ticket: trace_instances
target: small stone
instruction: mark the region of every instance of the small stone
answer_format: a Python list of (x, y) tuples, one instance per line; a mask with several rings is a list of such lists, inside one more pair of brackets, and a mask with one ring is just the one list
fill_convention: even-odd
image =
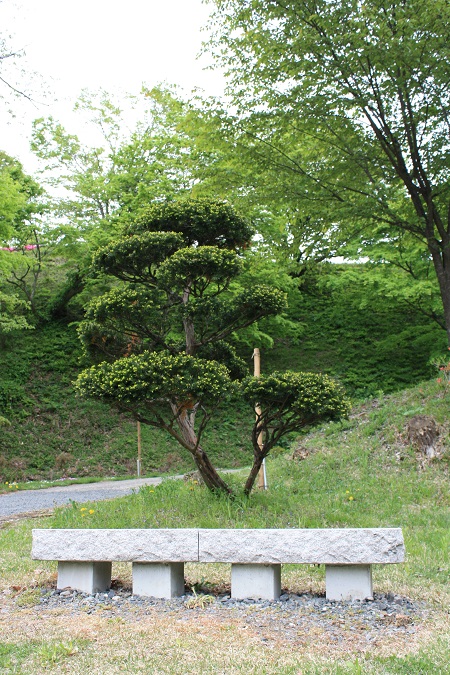
[(63, 590), (65, 591), (61, 591), (59, 595), (61, 596), (59, 597), (68, 597), (72, 595), (72, 591), (68, 590)]

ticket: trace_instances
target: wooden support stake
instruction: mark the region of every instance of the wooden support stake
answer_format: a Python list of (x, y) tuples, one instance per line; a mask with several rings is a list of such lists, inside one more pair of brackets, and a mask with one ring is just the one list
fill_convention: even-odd
[[(265, 459), (263, 459), (262, 465), (259, 471), (258, 476), (258, 487), (261, 489), (267, 489), (267, 479), (266, 472)], [(254, 376), (259, 378), (260, 374), (260, 352), (259, 348), (255, 348), (253, 353), (254, 363)], [(263, 442), (263, 436), (262, 431), (258, 437), (258, 445), (262, 450)], [(261, 409), (258, 405), (255, 409), (257, 418), (261, 413)]]
[(137, 432), (138, 448), (137, 469), (137, 477), (140, 478), (141, 476), (141, 426), (139, 420), (137, 423)]

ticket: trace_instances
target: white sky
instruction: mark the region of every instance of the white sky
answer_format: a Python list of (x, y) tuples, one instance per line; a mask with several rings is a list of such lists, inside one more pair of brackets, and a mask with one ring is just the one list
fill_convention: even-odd
[[(65, 0), (2, 0), (0, 4), (0, 36), (10, 35), (9, 44), (15, 49), (24, 48), (27, 56), (18, 62), (27, 74), (35, 70), (43, 80), (35, 79), (34, 106), (26, 101), (15, 101), (12, 106), (16, 115), (13, 120), (0, 102), (0, 148), (21, 160), (28, 172), (34, 170), (34, 161), (28, 149), (31, 121), (37, 117), (52, 115), (72, 132), (83, 134), (81, 129), (73, 129), (77, 121), (70, 112), (76, 99), (84, 87), (93, 90), (102, 88), (113, 93), (119, 91), (137, 94), (144, 83), (150, 87), (162, 82), (180, 85), (186, 92), (200, 86), (207, 94), (219, 95), (224, 88), (221, 74), (203, 70), (210, 62), (208, 56), (195, 59), (207, 34), (200, 29), (206, 25), (210, 8), (199, 0), (79, 0), (72, 2)], [(26, 88), (27, 75), (19, 83)], [(50, 93), (42, 95), (46, 88)]]

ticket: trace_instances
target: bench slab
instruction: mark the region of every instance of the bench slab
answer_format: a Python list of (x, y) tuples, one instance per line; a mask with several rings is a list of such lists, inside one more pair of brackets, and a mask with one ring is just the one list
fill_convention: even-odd
[(198, 562), (198, 529), (43, 529), (33, 531), (32, 558), (40, 560), (73, 561), (109, 561), (148, 562)]
[(356, 528), (350, 529), (199, 529), (199, 562), (219, 562), (257, 564), (302, 563), (334, 565), (367, 565), (379, 563), (399, 563), (404, 561), (405, 555), (403, 536), (400, 528)]

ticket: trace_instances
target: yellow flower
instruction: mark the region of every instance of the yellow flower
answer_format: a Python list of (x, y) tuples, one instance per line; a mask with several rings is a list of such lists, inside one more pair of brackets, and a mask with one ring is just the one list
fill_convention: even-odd
[(89, 511), (89, 514), (93, 514), (94, 512), (93, 508), (92, 510), (91, 508)]
[(354, 497), (350, 495), (348, 499), (350, 500), (348, 501), (353, 501), (354, 499)]
[(346, 490), (346, 494), (350, 494), (350, 491), (348, 490)]
[(79, 510), (82, 512), (83, 512), (87, 510), (87, 509), (88, 508), (84, 507)]

